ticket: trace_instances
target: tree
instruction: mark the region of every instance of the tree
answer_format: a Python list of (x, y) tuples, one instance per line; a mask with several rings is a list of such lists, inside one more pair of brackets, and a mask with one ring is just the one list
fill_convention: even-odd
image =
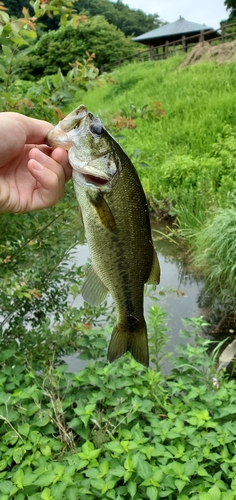
[(91, 16), (98, 15), (103, 15), (109, 23), (113, 24), (123, 31), (126, 36), (134, 35), (136, 36), (160, 26), (161, 22), (158, 14), (145, 14), (142, 10), (132, 9), (127, 5), (123, 4), (122, 0), (118, 0), (114, 3), (108, 0), (77, 0), (75, 3), (75, 7), (78, 12), (85, 11)]
[(229, 20), (231, 21), (236, 19), (236, 0), (225, 0), (224, 3), (224, 4), (229, 12)]
[[(161, 22), (158, 14), (145, 14), (141, 9), (131, 9), (128, 5), (124, 4), (121, 0), (117, 0), (115, 3), (109, 0), (76, 0), (74, 4), (75, 9), (78, 13), (85, 12), (90, 16), (103, 15), (110, 24), (114, 24), (116, 26), (128, 36), (132, 35), (136, 36), (160, 26)], [(22, 16), (22, 8), (25, 7), (33, 11), (31, 6), (29, 0), (5, 0), (4, 4), (8, 9), (9, 14), (20, 17)], [(44, 24), (44, 29), (48, 30), (57, 29), (59, 25), (59, 16), (50, 17), (46, 14), (40, 18), (40, 30)]]
[(22, 16), (22, 11), (23, 7), (26, 7), (28, 10), (30, 7), (30, 1), (28, 0), (4, 0), (4, 4), (6, 8), (7, 6), (8, 12), (8, 14), (11, 16), (15, 16), (19, 18), (23, 17)]

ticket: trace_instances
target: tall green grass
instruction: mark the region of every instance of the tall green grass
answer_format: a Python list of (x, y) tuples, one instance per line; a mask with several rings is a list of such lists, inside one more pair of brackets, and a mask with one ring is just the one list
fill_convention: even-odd
[(220, 209), (214, 216), (210, 218), (200, 230), (196, 232), (194, 244), (195, 250), (194, 263), (201, 271), (205, 277), (208, 288), (213, 294), (217, 294), (220, 299), (226, 301), (230, 295), (234, 300), (234, 304), (236, 304), (236, 212), (235, 208), (229, 208), (225, 209)]
[(183, 56), (177, 56), (164, 61), (152, 61), (141, 63), (132, 63), (113, 72), (112, 79), (116, 83), (109, 83), (86, 93), (77, 92), (77, 105), (82, 101), (91, 111), (97, 113), (108, 124), (110, 115), (123, 109), (129, 110), (130, 103), (140, 108), (148, 102), (158, 100), (162, 102), (166, 115), (162, 120), (148, 119), (137, 119), (137, 128), (125, 131), (126, 139), (121, 141), (128, 153), (138, 147), (149, 156), (153, 157), (153, 164), (157, 169), (159, 164), (166, 159), (178, 154), (190, 154), (194, 156), (207, 152), (225, 124), (236, 125), (236, 102), (235, 98), (236, 64), (232, 63), (228, 64), (217, 65), (212, 62), (206, 62), (179, 69)]

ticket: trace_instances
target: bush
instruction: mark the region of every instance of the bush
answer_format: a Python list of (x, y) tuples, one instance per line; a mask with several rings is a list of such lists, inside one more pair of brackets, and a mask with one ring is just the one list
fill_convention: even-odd
[(98, 68), (105, 64), (114, 62), (118, 59), (129, 55), (133, 52), (137, 51), (137, 45), (129, 39), (118, 29), (114, 26), (109, 24), (102, 16), (96, 16), (84, 22), (79, 22), (77, 28), (70, 24), (55, 31), (51, 31), (41, 37), (39, 41), (32, 48), (28, 55), (17, 59), (17, 65), (21, 78), (28, 79), (33, 78), (37, 78), (43, 75), (49, 75), (57, 72), (59, 67), (64, 75), (69, 71), (70, 67), (69, 65), (77, 60), (81, 62), (86, 51), (91, 54), (95, 52), (96, 56), (95, 63)]
[(195, 201), (200, 199), (207, 209), (209, 205), (214, 206), (226, 206), (231, 203), (230, 194), (236, 191), (236, 171), (235, 167), (236, 161), (236, 134), (231, 126), (226, 125), (223, 129), (221, 134), (218, 134), (216, 142), (212, 144), (209, 152), (200, 156), (194, 157), (190, 155), (177, 155), (165, 161), (161, 166), (158, 173), (158, 184), (153, 186), (155, 191), (160, 198), (167, 198), (171, 201), (177, 203), (177, 215), (179, 215), (178, 207), (184, 199), (184, 193), (188, 193)]

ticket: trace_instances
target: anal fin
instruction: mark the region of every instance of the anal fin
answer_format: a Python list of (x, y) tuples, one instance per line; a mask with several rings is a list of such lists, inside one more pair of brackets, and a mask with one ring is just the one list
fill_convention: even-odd
[(149, 277), (147, 281), (147, 284), (159, 284), (160, 282), (160, 267), (157, 255), (155, 250), (153, 247), (153, 258), (152, 265)]

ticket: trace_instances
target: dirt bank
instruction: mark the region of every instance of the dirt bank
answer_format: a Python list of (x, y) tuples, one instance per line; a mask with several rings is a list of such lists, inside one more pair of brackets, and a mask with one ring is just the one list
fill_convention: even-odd
[(186, 58), (180, 66), (182, 68), (203, 60), (211, 60), (215, 61), (219, 63), (235, 61), (236, 63), (236, 39), (235, 41), (212, 46), (207, 42), (202, 42), (196, 45), (192, 50), (187, 56)]

